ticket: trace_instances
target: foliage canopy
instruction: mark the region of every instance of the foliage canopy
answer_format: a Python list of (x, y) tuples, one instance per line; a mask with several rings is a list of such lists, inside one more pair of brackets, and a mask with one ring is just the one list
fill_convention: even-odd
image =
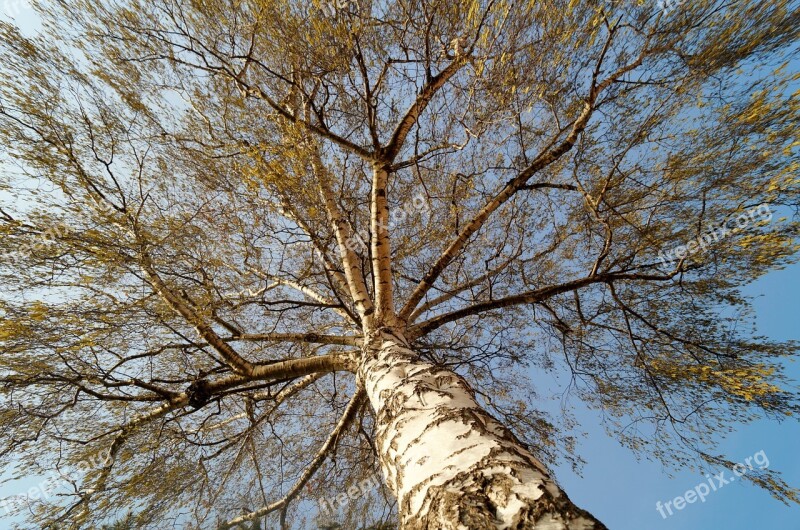
[[(713, 442), (732, 425), (764, 417), (781, 418), (798, 413), (796, 388), (782, 377), (782, 364), (798, 347), (754, 335), (742, 285), (795, 260), (798, 223), (778, 216), (798, 209), (798, 77), (785, 62), (800, 29), (797, 5), (784, 1), (688, 2), (669, 12), (650, 2), (404, 0), (356, 4), (332, 12), (329, 5), (271, 0), (80, 1), (40, 4), (43, 34), (30, 37), (8, 22), (0, 23), (0, 140), (8, 152), (0, 187), (0, 456), (16, 472), (72, 467), (110, 449), (112, 460), (71, 486), (72, 508), (37, 501), (30, 520), (86, 525), (108, 520), (119, 506), (145, 512), (152, 527), (164, 528), (166, 519), (203, 525), (269, 505), (299, 527), (307, 522), (303, 502), (340, 491), (376, 472), (370, 407), (352, 399), (364, 335), (382, 327), (403, 331), (421, 357), (465, 374), (486, 406), (548, 463), (574, 455), (569, 418), (555, 423), (538, 410), (535, 390), (548, 372), (569, 371), (567, 392), (608, 413), (621, 442), (673, 466), (726, 464)], [(705, 248), (668, 263), (659, 257), (766, 203), (775, 218), (755, 219)], [(377, 491), (350, 504), (342, 522), (347, 528), (392, 517), (392, 499)], [(747, 476), (784, 501), (799, 498), (771, 469)]]

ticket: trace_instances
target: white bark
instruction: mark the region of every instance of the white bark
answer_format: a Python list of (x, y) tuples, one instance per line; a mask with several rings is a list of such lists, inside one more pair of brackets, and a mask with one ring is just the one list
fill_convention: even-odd
[(591, 515), (575, 506), (549, 477), (545, 468), (507, 429), (480, 407), (465, 380), (453, 372), (417, 360), (417, 355), (396, 338), (383, 335), (371, 348), (365, 348), (365, 358), (358, 372), (376, 415), (376, 442), (387, 486), (397, 495), (400, 525), (403, 530), (543, 529), (551, 530), (598, 530), (606, 528)]
[(321, 197), (325, 205), (326, 212), (333, 228), (345, 273), (345, 277), (352, 298), (364, 326), (370, 326), (374, 310), (360, 266), (360, 262), (357, 255), (350, 245), (351, 237), (350, 225), (337, 204), (330, 183), (330, 178), (327, 169), (320, 159), (316, 146), (312, 146), (312, 159)]
[(387, 167), (375, 166), (373, 170), (373, 178), (371, 194), (371, 232), (372, 268), (374, 280), (374, 293), (376, 309), (376, 318), (380, 321), (394, 325), (394, 316), (390, 242), (388, 225), (389, 213), (387, 198), (388, 174)]

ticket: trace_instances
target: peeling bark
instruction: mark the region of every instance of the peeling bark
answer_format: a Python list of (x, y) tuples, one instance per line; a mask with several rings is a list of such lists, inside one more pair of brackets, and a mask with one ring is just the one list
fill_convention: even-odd
[(376, 415), (377, 449), (387, 485), (397, 496), (401, 530), (535, 529), (560, 530), (602, 530), (607, 528), (589, 513), (575, 506), (549, 476), (547, 470), (514, 436), (511, 432), (480, 407), (465, 380), (455, 373), (418, 360), (418, 356), (398, 339), (384, 336), (373, 348), (366, 348), (359, 374)]

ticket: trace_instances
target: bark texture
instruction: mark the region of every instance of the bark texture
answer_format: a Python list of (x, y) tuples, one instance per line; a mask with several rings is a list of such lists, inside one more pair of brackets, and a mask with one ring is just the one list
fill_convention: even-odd
[(607, 528), (590, 514), (574, 505), (567, 496), (550, 478), (545, 468), (514, 436), (511, 432), (480, 407), (465, 380), (455, 373), (418, 360), (418, 356), (398, 338), (382, 337), (367, 353), (359, 371), (377, 420), (377, 443), (382, 469), (388, 486), (397, 496), (401, 530), (521, 529), (574, 530), (599, 530)]

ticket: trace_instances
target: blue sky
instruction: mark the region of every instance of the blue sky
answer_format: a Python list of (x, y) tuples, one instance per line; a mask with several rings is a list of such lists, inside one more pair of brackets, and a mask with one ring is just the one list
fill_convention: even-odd
[[(660, 463), (646, 460), (637, 461), (632, 453), (606, 434), (595, 411), (579, 410), (576, 415), (588, 437), (581, 441), (579, 450), (587, 463), (580, 477), (567, 465), (555, 469), (556, 477), (575, 503), (593, 513), (612, 530), (707, 530), (711, 528), (800, 530), (800, 505), (785, 506), (763, 490), (748, 483), (734, 481), (709, 494), (703, 503), (696, 501), (664, 519), (656, 509), (656, 503), (671, 500), (707, 480), (701, 473), (686, 471), (676, 473), (671, 478)], [(781, 471), (783, 479), (792, 486), (800, 488), (800, 458), (797, 453), (800, 437), (800, 423), (794, 418), (780, 423), (761, 421), (742, 427), (721, 444), (719, 451), (736, 463), (762, 450), (768, 458), (770, 469)], [(800, 264), (769, 274), (746, 288), (746, 294), (753, 296), (759, 334), (782, 340), (800, 340)], [(800, 363), (790, 363), (787, 372), (793, 379), (800, 380)]]

